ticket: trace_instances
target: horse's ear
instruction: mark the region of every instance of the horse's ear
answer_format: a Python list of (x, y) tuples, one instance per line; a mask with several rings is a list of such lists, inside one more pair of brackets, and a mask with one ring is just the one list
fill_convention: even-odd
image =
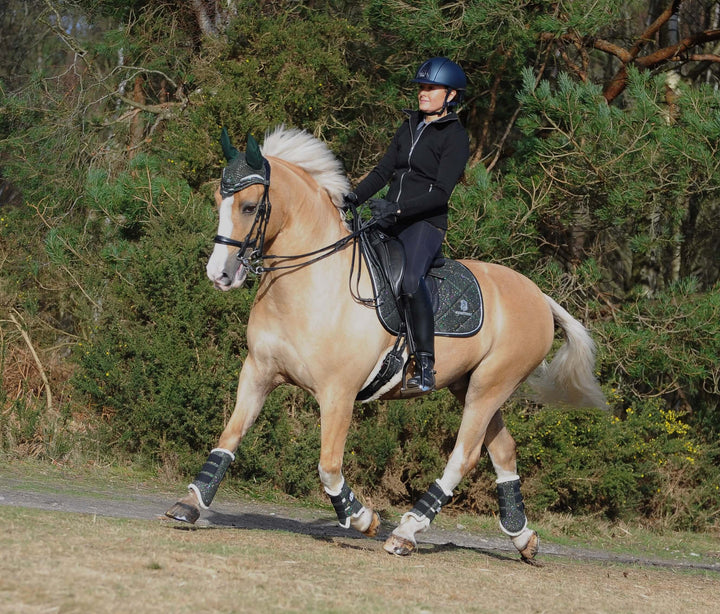
[(222, 129), (220, 141), (224, 156), (228, 162), (240, 156), (240, 152), (236, 148), (231, 145), (230, 140), (227, 129), (224, 126)]
[(258, 143), (252, 134), (248, 134), (247, 141), (247, 148), (245, 154), (245, 158), (248, 165), (255, 170), (260, 170), (263, 166), (263, 157)]

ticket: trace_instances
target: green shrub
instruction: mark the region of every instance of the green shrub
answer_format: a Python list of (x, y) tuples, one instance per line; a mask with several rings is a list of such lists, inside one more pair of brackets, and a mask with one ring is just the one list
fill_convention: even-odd
[[(162, 450), (204, 449), (217, 436), (233, 404), (232, 394), (244, 345), (244, 328), (251, 299), (248, 293), (225, 294), (213, 291), (203, 269), (211, 249), (215, 223), (212, 206), (191, 196), (185, 183), (155, 177), (153, 169), (146, 165), (140, 172), (121, 175), (114, 181), (90, 184), (90, 197), (102, 207), (131, 219), (141, 237), (134, 241), (105, 243), (102, 263), (107, 279), (102, 308), (87, 338), (78, 342), (74, 350), (80, 367), (73, 382), (100, 414), (109, 418), (117, 434), (119, 444), (127, 450), (153, 455)], [(129, 217), (127, 206), (134, 207), (139, 194), (145, 194), (142, 207)], [(120, 234), (127, 227), (117, 224)], [(96, 186), (103, 195), (93, 195)]]
[(720, 428), (718, 408), (720, 373), (720, 285), (702, 293), (692, 278), (672, 285), (654, 298), (636, 297), (615, 311), (615, 318), (596, 324), (603, 361), (610, 365), (603, 379), (619, 390), (627, 402), (633, 403), (660, 394), (670, 408), (682, 408), (687, 414), (688, 421), (709, 441), (714, 441)]
[[(518, 445), (518, 464), (525, 486), (527, 504), (531, 511), (545, 510), (579, 513), (602, 514), (609, 518), (630, 519), (638, 515), (672, 524), (677, 528), (697, 528), (712, 520), (693, 493), (707, 481), (720, 485), (720, 472), (712, 466), (717, 451), (700, 442), (682, 414), (668, 408), (660, 399), (648, 399), (621, 410), (619, 417), (599, 411), (584, 411), (546, 408), (538, 411), (510, 413), (506, 422)], [(720, 503), (718, 488), (711, 488), (715, 493), (710, 500), (701, 503), (712, 508)]]

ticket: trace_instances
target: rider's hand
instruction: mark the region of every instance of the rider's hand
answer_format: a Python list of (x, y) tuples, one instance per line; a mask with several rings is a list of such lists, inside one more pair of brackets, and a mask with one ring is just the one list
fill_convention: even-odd
[(393, 225), (397, 220), (400, 213), (399, 204), (383, 199), (372, 199), (368, 201), (368, 205), (372, 213), (373, 220), (381, 227), (388, 227)]
[(353, 192), (348, 193), (343, 195), (343, 200), (345, 207), (356, 206), (358, 205), (358, 199), (357, 195)]

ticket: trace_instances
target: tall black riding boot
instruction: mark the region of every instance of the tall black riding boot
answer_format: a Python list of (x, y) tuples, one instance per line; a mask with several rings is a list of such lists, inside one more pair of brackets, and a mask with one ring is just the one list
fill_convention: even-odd
[(416, 293), (405, 295), (406, 307), (406, 316), (415, 356), (415, 364), (413, 376), (407, 380), (406, 385), (407, 389), (417, 389), (422, 392), (427, 392), (433, 390), (435, 386), (434, 357), (434, 317), (431, 299), (423, 278)]

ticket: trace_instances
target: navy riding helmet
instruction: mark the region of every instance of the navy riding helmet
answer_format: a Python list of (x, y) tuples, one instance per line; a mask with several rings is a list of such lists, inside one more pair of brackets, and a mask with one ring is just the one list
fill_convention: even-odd
[(457, 94), (454, 100), (450, 101), (447, 106), (454, 107), (461, 101), (465, 90), (467, 86), (467, 80), (464, 72), (459, 65), (447, 58), (443, 57), (435, 57), (425, 61), (418, 69), (412, 82), (416, 83), (427, 84), (442, 85), (449, 89), (456, 90)]

